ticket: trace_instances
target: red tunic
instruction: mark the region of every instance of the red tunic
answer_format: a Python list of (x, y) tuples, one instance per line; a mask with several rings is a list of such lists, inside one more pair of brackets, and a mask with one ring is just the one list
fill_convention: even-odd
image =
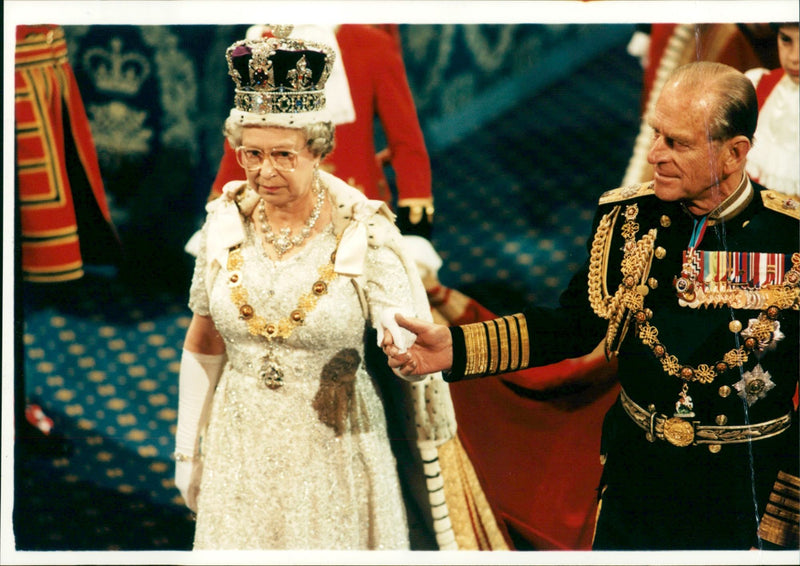
[(778, 68), (763, 74), (756, 87), (756, 92), (759, 111), (762, 108), (769, 95), (777, 84), (783, 77), (785, 73), (784, 68)]
[(75, 205), (75, 180), (70, 178), (66, 151), (66, 136), (71, 136), (80, 166), (83, 170), (93, 199), (109, 229), (113, 231), (96, 152), (85, 110), (72, 69), (67, 59), (67, 50), (63, 29), (55, 25), (17, 26), (15, 57), (15, 116), (17, 184), (20, 212), (22, 264), (23, 278), (36, 282), (51, 282), (72, 280), (82, 277), (85, 258), (81, 254)]

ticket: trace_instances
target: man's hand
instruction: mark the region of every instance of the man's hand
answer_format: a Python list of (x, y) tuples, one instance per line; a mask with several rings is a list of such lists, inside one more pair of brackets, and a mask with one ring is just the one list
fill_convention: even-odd
[(404, 353), (396, 346), (390, 333), (385, 331), (382, 347), (388, 358), (388, 364), (396, 374), (402, 377), (424, 375), (449, 369), (452, 365), (453, 358), (452, 349), (452, 340), (448, 327), (414, 318), (406, 318), (398, 314), (394, 317), (399, 326), (415, 334), (417, 338), (413, 345)]

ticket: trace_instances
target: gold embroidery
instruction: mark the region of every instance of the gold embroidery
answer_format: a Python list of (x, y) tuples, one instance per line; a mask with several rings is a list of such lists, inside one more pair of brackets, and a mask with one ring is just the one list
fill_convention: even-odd
[(766, 208), (782, 213), (800, 220), (800, 197), (787, 195), (773, 190), (766, 190), (761, 192), (762, 202)]
[(494, 320), (498, 327), (500, 347), (499, 372), (507, 372), (509, 365), (509, 343), (507, 321), (503, 318)]
[(514, 323), (514, 319), (510, 317), (504, 318), (507, 322), (510, 333), (510, 348), (509, 371), (516, 371), (519, 367), (519, 335), (517, 327)]
[(520, 350), (521, 354), (520, 365), (521, 368), (527, 368), (530, 361), (530, 344), (526, 318), (521, 314), (514, 315), (518, 322), (520, 330)]
[(467, 364), (465, 370), (465, 375), (481, 375), (485, 373), (487, 365), (486, 332), (486, 326), (484, 322), (465, 325), (462, 327), (464, 334), (465, 344), (467, 351)]
[(499, 354), (498, 349), (498, 331), (496, 322), (492, 322), (492, 326), (489, 327), (488, 340), (489, 354), (490, 364), (487, 371), (491, 374), (497, 373), (498, 369), (498, 358)]
[(622, 342), (627, 331), (632, 314), (643, 307), (643, 283), (648, 277), (653, 255), (654, 244), (657, 231), (652, 229), (637, 242), (635, 238), (640, 226), (635, 220), (638, 214), (638, 204), (627, 205), (624, 212), (625, 222), (620, 230), (625, 238), (623, 258), (621, 264), (622, 282), (613, 297), (608, 295), (605, 283), (612, 228), (621, 208), (618, 206), (602, 218), (592, 244), (590, 256), (589, 293), (590, 304), (597, 315), (609, 320), (605, 343), (607, 356), (616, 355), (617, 351), (613, 346)]

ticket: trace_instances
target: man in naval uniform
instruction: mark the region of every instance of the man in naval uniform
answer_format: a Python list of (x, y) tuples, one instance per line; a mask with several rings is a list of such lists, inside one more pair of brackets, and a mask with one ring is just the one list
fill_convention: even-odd
[(655, 171), (652, 182), (609, 191), (601, 196), (588, 246), (589, 258), (561, 296), (559, 308), (528, 307), (520, 314), (450, 328), (398, 317), (400, 324), (417, 334), (416, 344), (403, 353), (387, 339), (383, 344), (391, 367), (400, 374), (421, 374), (448, 369), (450, 382), (498, 374), (587, 354), (602, 340), (608, 356), (617, 356), (621, 394), (604, 419), (601, 446), (602, 475), (594, 549), (705, 549), (798, 548), (798, 435), (796, 395), (798, 380), (798, 296), (800, 292), (800, 201), (755, 185), (744, 172), (757, 121), (757, 101), (751, 82), (736, 69), (717, 63), (697, 62), (678, 68), (663, 87), (650, 122), (655, 132), (648, 158)]

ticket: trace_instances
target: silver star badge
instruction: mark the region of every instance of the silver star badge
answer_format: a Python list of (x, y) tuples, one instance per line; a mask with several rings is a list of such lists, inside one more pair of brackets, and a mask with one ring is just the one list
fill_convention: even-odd
[(757, 400), (765, 397), (767, 392), (775, 387), (775, 383), (771, 379), (769, 372), (763, 370), (759, 363), (751, 371), (743, 373), (741, 380), (733, 385), (738, 392), (739, 397), (747, 401), (748, 407), (753, 405)]

